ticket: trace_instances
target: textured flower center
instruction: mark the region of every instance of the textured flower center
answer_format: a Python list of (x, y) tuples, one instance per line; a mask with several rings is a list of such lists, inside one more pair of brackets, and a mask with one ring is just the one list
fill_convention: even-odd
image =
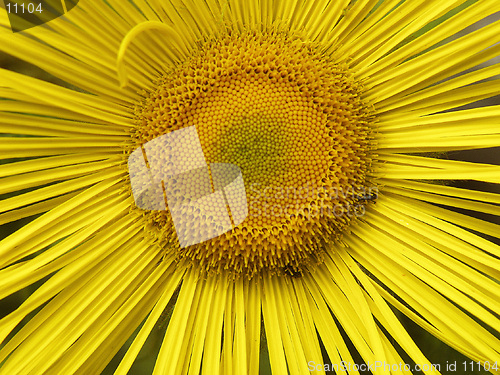
[(360, 98), (361, 89), (346, 67), (337, 64), (322, 52), (321, 46), (278, 31), (258, 32), (241, 32), (227, 31), (216, 38), (204, 42), (190, 60), (166, 73), (137, 109), (137, 126), (133, 132), (138, 146), (169, 132), (195, 125), (207, 163), (230, 163), (240, 168), (245, 186), (248, 214), (243, 222), (220, 236), (183, 248), (176, 246), (175, 231), (168, 211), (147, 213), (166, 249), (176, 248), (178, 256), (209, 270), (219, 271), (227, 268), (237, 273), (253, 274), (265, 268), (280, 272), (299, 272), (301, 268), (320, 261), (326, 245), (339, 239), (351, 221), (362, 213), (363, 204), (359, 197), (369, 186), (366, 175), (370, 168), (373, 148), (370, 111)]

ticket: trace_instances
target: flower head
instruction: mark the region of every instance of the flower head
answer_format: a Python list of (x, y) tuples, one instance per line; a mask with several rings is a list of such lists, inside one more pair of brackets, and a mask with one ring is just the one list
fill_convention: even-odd
[(43, 25), (12, 34), (6, 14), (0, 14), (0, 50), (40, 67), (65, 83), (56, 84), (1, 68), (0, 74), (0, 149), (7, 162), (0, 166), (0, 194), (6, 194), (0, 207), (0, 224), (34, 216), (31, 221), (0, 241), (0, 299), (36, 284), (25, 301), (0, 321), (0, 373), (100, 374), (123, 346), (124, 351), (115, 372), (128, 374), (155, 326), (166, 325), (153, 373), (258, 374), (261, 343), (267, 347), (272, 372), (298, 374), (347, 367), (350, 373), (366, 368), (376, 374), (389, 373), (407, 357), (429, 374), (447, 370), (433, 367), (399, 321), (402, 313), (438, 338), (498, 374), (492, 365), (500, 356), (500, 343), (494, 332), (499, 325), (499, 246), (484, 237), (499, 238), (499, 224), (471, 215), (473, 211), (498, 217), (499, 195), (485, 190), (454, 187), (448, 181), (471, 180), (492, 184), (500, 183), (499, 165), (450, 160), (448, 152), (491, 148), (499, 145), (499, 106), (463, 107), (498, 94), (498, 65), (471, 69), (499, 55), (500, 20), (451, 41), (456, 32), (500, 10), (495, 0), (428, 2), (421, 0), (391, 1), (167, 1), (149, 0), (95, 2), (82, 0), (70, 12)]

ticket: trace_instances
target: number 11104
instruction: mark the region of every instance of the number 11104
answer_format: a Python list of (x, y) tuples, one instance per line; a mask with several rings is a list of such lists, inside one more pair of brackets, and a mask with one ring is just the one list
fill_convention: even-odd
[(40, 2), (37, 7), (36, 4), (32, 3), (28, 3), (26, 7), (24, 3), (23, 3), (19, 5), (16, 3), (7, 3), (6, 6), (8, 13), (16, 13), (16, 14), (20, 13), (24, 14), (25, 12), (30, 13), (36, 13), (34, 12), (42, 13), (43, 9), (42, 10), (42, 5)]

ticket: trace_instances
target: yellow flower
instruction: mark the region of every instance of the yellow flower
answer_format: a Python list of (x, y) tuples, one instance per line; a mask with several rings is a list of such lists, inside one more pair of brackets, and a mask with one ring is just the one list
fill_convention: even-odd
[[(499, 373), (500, 247), (486, 238), (500, 238), (500, 225), (484, 218), (499, 215), (500, 195), (487, 191), (500, 182), (500, 166), (448, 159), (448, 152), (492, 148), (500, 145), (500, 105), (463, 107), (498, 94), (500, 64), (472, 69), (500, 54), (500, 20), (452, 40), (455, 33), (500, 10), (499, 1), (349, 0), (330, 1), (144, 0), (81, 1), (67, 15), (14, 34), (6, 12), (0, 12), (0, 50), (35, 65), (66, 83), (59, 85), (2, 68), (0, 75), (0, 152), (6, 162), (0, 166), (0, 224), (36, 217), (0, 242), (0, 299), (25, 289), (32, 291), (23, 303), (0, 320), (0, 374), (99, 374), (124, 346), (116, 374), (128, 374), (152, 330), (167, 326), (154, 366), (154, 374), (258, 374), (262, 345), (267, 346), (272, 374), (304, 374), (331, 369), (355, 374), (365, 369), (376, 374), (416, 371), (403, 360), (410, 359), (428, 374), (448, 371), (444, 362), (432, 365), (399, 321), (403, 314), (441, 340), (494, 373)], [(456, 179), (484, 182), (478, 189), (451, 186)]]

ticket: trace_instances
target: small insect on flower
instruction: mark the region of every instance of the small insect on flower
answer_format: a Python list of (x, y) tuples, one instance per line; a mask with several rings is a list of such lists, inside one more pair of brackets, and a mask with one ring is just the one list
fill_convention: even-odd
[(303, 276), (303, 271), (299, 268), (290, 265), (286, 265), (288, 266), (283, 267), (282, 271), (284, 275), (287, 275), (293, 278), (298, 278)]
[(375, 203), (378, 197), (378, 193), (373, 193), (369, 192), (371, 193), (361, 194), (356, 196), (356, 198), (358, 201), (367, 202), (371, 202)]

